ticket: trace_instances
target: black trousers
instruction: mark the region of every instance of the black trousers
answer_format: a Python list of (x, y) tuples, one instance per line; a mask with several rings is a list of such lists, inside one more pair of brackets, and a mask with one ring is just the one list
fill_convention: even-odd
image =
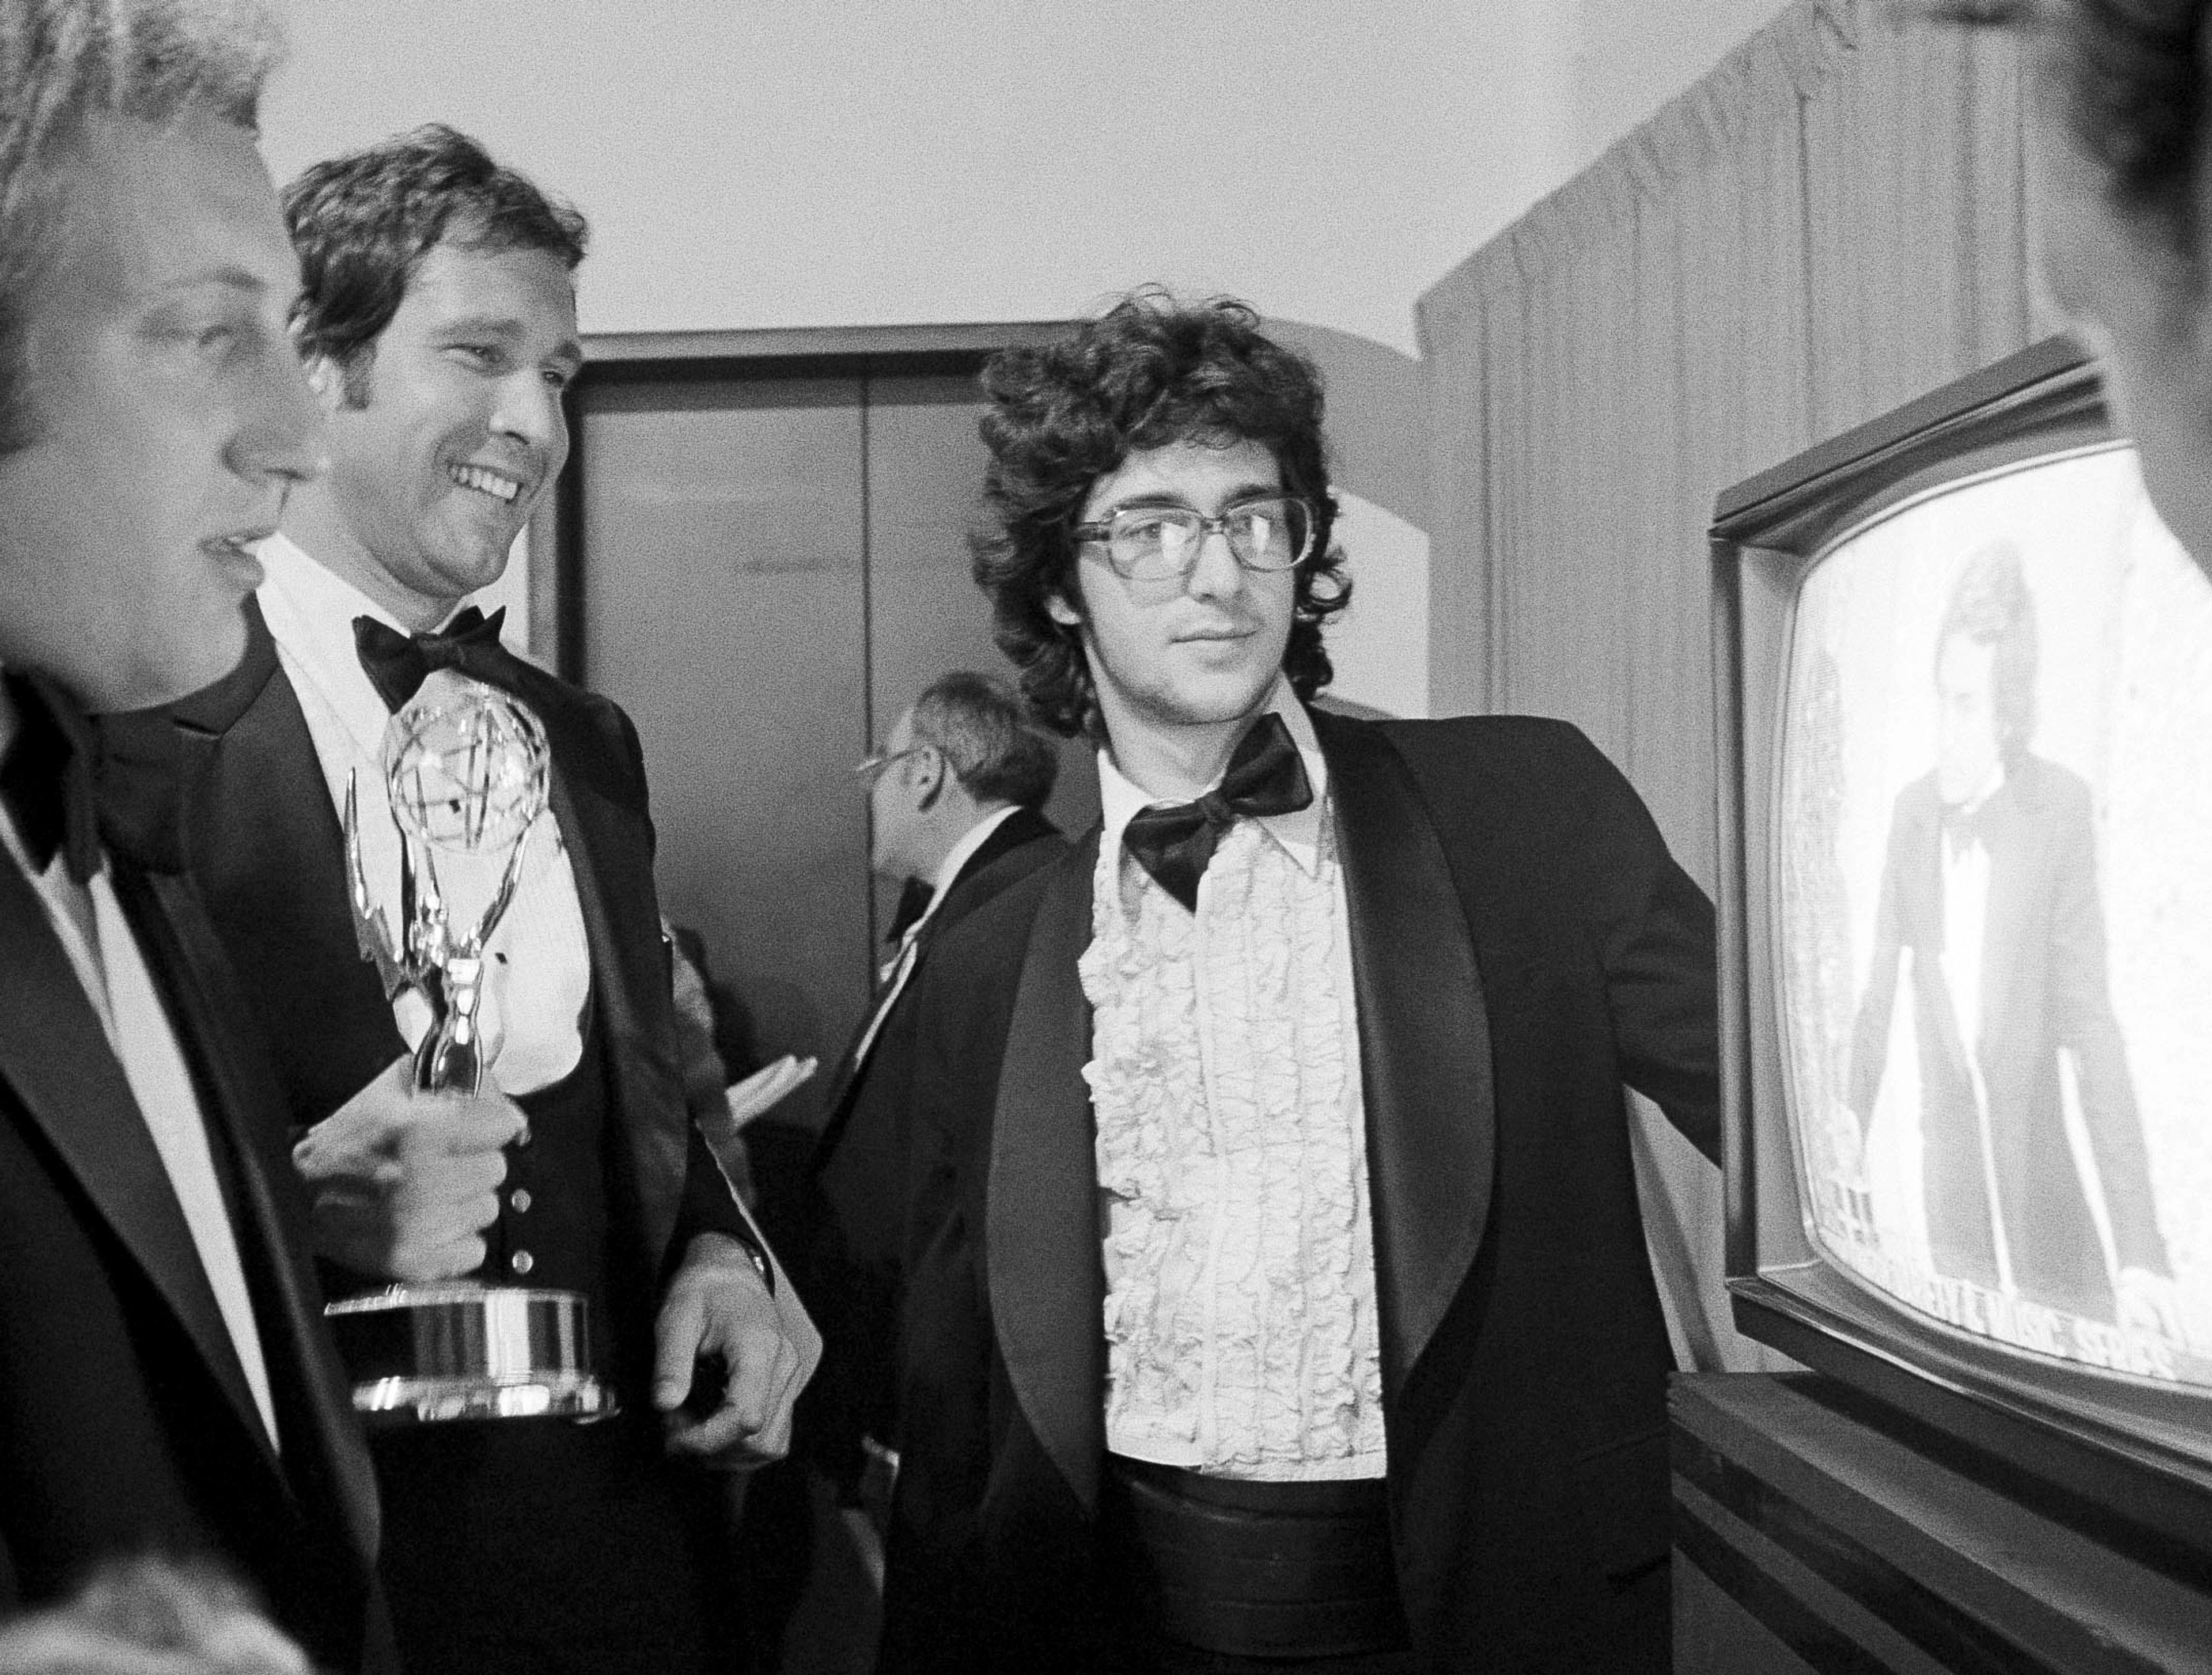
[(1115, 1675), (1425, 1675), (1413, 1650), (1406, 1649), (1311, 1659), (1255, 1659), (1201, 1651), (1146, 1635), (1136, 1629), (1118, 1649)]
[(747, 1666), (722, 1478), (661, 1460), (656, 1419), (649, 1412), (582, 1427), (566, 1421), (522, 1420), (428, 1426), (378, 1435), (372, 1443), (385, 1508), (381, 1567), (408, 1675), (738, 1675)]

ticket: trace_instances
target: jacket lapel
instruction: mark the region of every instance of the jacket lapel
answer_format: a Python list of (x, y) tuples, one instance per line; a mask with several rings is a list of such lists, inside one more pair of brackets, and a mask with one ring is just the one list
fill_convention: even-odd
[(151, 718), (157, 725), (172, 719), (188, 755), (203, 759), (189, 794), (192, 873), (221, 935), (249, 1012), (260, 1023), (295, 1126), (302, 1128), (336, 1110), (407, 1048), (375, 967), (362, 959), (349, 898), (343, 832), (303, 708), (253, 598), (247, 598), (247, 652), (233, 674)]
[(219, 1130), (233, 1164), (236, 1229), (256, 1292), (256, 1314), (273, 1381), (282, 1388), (288, 1365), (301, 1401), (290, 1409), (279, 1394), (280, 1423), (295, 1428), (285, 1435), (285, 1469), (311, 1490), (312, 1503), (336, 1507), (355, 1550), (368, 1560), (377, 1550), (380, 1521), (372, 1468), (350, 1402), (350, 1381), (339, 1362), (322, 1319), (322, 1297), (305, 1259), (310, 1240), (299, 1194), (288, 1186), (291, 1168), (281, 1092), (262, 1064), (241, 1053), (220, 1018), (240, 1016), (243, 1004), (198, 900), (183, 876), (125, 875), (135, 923), (154, 936), (180, 980), (164, 986), (202, 1082), (210, 1126)]
[(945, 887), (945, 901), (920, 925), (912, 960), (905, 962), (904, 973), (878, 988), (866, 1014), (841, 1053), (822, 1107), (829, 1114), (813, 1152), (811, 1168), (819, 1172), (836, 1151), (851, 1118), (853, 1101), (865, 1063), (859, 1048), (866, 1041), (872, 1055), (882, 1026), (877, 1020), (920, 980), (920, 968), (934, 940), (957, 919), (963, 887), (1014, 849), (1042, 838), (1057, 837), (1058, 828), (1033, 808), (1018, 807), (993, 830)]
[[(537, 713), (546, 730), (550, 756), (549, 801), (567, 844), (619, 1101), (618, 1124), (626, 1145), (638, 1213), (637, 1236), (647, 1274), (659, 1273), (678, 1214), (688, 1163), (689, 1118), (668, 1022), (672, 1004), (668, 956), (656, 905), (650, 896), (652, 831), (643, 811), (619, 795), (602, 766), (609, 747), (573, 698), (516, 659), (514, 687)], [(635, 884), (642, 879), (647, 889), (638, 900)]]
[(1328, 764), (1346, 897), (1358, 1013), (1386, 1391), (1395, 1399), (1458, 1292), (1483, 1242), (1495, 1174), (1496, 1139), (1492, 1054), (1483, 991), (1467, 917), (1437, 832), (1403, 759), (1376, 728), (1316, 713), (1313, 719)]
[(66, 1168), (182, 1325), (240, 1419), (267, 1448), (265, 1431), (165, 1166), (101, 1025), (29, 882), (12, 861), (0, 854), (0, 944), (9, 951), (0, 963), (0, 1071)]
[(1103, 1435), (1104, 1345), (1101, 1323), (1104, 1290), (1095, 1156), (1095, 1126), (1084, 1070), (1091, 1049), (1090, 1010), (1081, 990), (1077, 964), (1091, 936), (1091, 883), (1099, 840), (1095, 831), (1060, 861), (1039, 905), (1023, 958), (993, 1113), (985, 1238), (987, 1284), (1000, 1352), (1023, 1416), (1086, 1510), (1096, 1508)]

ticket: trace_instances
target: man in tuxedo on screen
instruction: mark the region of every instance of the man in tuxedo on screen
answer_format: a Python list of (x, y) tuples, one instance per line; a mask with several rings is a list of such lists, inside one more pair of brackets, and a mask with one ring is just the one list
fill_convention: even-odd
[(892, 1513), (884, 1669), (1662, 1670), (1669, 1662), (1665, 1375), (1673, 1363), (1640, 1229), (1623, 1088), (1642, 1088), (1709, 1156), (1718, 1150), (1714, 918), (1624, 778), (1570, 725), (1520, 718), (1362, 724), (1310, 707), (1330, 673), (1321, 628), (1344, 600), (1316, 374), (1234, 302), (1187, 306), (1147, 293), (1048, 346), (1006, 351), (987, 370), (989, 518), (976, 567), (1031, 707), (1052, 726), (1096, 742), (1103, 826), (948, 932), (922, 974), (913, 1100), (916, 1187), (901, 1348), (901, 1472)]
[(821, 1194), (805, 1291), (825, 1332), (824, 1365), (800, 1403), (801, 1445), (849, 1497), (876, 1502), (894, 1429), (894, 1348), (901, 1291), (899, 1272), (907, 1205), (908, 1136), (918, 975), (941, 938), (976, 907), (1063, 853), (1066, 842), (1041, 811), (1058, 771), (1056, 743), (1035, 726), (1012, 684), (998, 677), (958, 671), (938, 678), (896, 721), (882, 749), (860, 766), (871, 778), (872, 868), (879, 877), (921, 884), (902, 898), (912, 917), (893, 924), (872, 1005), (838, 1063), (811, 1168)]
[(2089, 787), (2073, 772), (2033, 753), (2038, 649), (2034, 608), (2017, 550), (2002, 543), (1972, 555), (1955, 580), (1936, 640), (1938, 762), (1898, 796), (1883, 870), (1868, 986), (1854, 1034), (1845, 1154), (1858, 1152), (1886, 1071), (1899, 965), (1909, 957), (1919, 1072), (1924, 1210), (1936, 1271), (2093, 1318), (2115, 1319), (2115, 1279), (2065, 1128), (2060, 1059), (2070, 1058), (2117, 1263), (2118, 1319), (2151, 1330), (2169, 1324), (2171, 1281), (2123, 1039), (2111, 1005)]
[[(653, 865), (653, 839), (638, 737), (619, 709), (514, 657), (465, 598), (491, 583), (568, 452), (562, 391), (580, 362), (572, 276), (585, 251), (582, 219), (457, 132), (433, 125), (307, 170), (284, 197), (306, 287), (293, 325), (325, 416), (332, 466), (260, 550), (266, 568), (240, 669), (174, 711), (213, 750), (191, 834), (192, 866), (274, 1041), (320, 1253), (337, 1290), (463, 1276), (569, 1290), (588, 1300), (597, 1370), (623, 1401), (621, 1417), (586, 1427), (550, 1419), (413, 1426), (373, 1440), (388, 1518), (383, 1567), (410, 1671), (691, 1671), (726, 1666), (738, 1655), (722, 1483), (678, 1462), (773, 1458), (782, 1452), (812, 1334), (687, 1115)], [(550, 790), (512, 903), (487, 945), (483, 1036), (497, 1045), (483, 1097), (413, 1093), (409, 1051), (428, 1021), (411, 992), (392, 995), (357, 950), (339, 813), (354, 776), (369, 891), (394, 913), (399, 863), (378, 763), (389, 719), (431, 677), (476, 680), (520, 698), (543, 724), (551, 756)], [(727, 1376), (719, 1401), (695, 1385), (695, 1362), (714, 1360)]]
[(299, 273), (254, 137), (255, 106), (279, 41), (258, 6), (143, 0), (14, 0), (0, 12), (0, 1611), (58, 1600), (98, 1566), (157, 1551), (231, 1569), (325, 1669), (392, 1668), (372, 1577), (378, 1518), (374, 1484), (324, 1320), (283, 1135), (282, 1099), (174, 845), (179, 763), (167, 729), (152, 735), (127, 805), (106, 715), (170, 701), (225, 674), (245, 647), (241, 604), (260, 573), (249, 549), (274, 527), (288, 494), (319, 469), (321, 428), (284, 331)]

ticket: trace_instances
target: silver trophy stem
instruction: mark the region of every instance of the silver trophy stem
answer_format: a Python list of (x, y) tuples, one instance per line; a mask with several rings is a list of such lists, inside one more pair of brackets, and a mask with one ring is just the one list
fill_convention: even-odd
[[(486, 1065), (478, 1018), (485, 968), (483, 949), (514, 899), (532, 831), (526, 827), (510, 851), (496, 891), (472, 928), (455, 938), (436, 879), (434, 859), (424, 845), (419, 864), (422, 883), (417, 923), (422, 929), (421, 956), (431, 979), (422, 986), (433, 1008), (434, 1019), (416, 1054), (416, 1084), (419, 1092), (453, 1089), (472, 1095), (481, 1092)], [(416, 872), (416, 843), (410, 837), (403, 849), (403, 877)]]

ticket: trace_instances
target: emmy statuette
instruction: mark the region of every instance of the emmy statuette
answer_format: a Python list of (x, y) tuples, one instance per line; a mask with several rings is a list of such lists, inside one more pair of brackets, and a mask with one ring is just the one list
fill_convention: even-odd
[[(535, 821), (546, 804), (550, 757), (540, 723), (514, 698), (471, 680), (435, 677), (391, 721), (380, 765), (401, 846), (399, 913), (404, 935), (397, 942), (365, 879), (354, 780), (349, 774), (343, 820), (350, 898), (362, 958), (376, 965), (388, 999), (411, 987), (425, 999), (433, 1019), (414, 1056), (416, 1090), (479, 1092), (491, 1054), (479, 1025), (487, 942), (514, 897)], [(328, 1305), (359, 1413), (372, 1425), (550, 1417), (590, 1420), (616, 1411), (616, 1396), (592, 1374), (586, 1300), (574, 1292), (457, 1280), (402, 1284)], [(489, 904), (465, 928), (454, 921), (436, 871), (438, 853), (506, 859)]]

